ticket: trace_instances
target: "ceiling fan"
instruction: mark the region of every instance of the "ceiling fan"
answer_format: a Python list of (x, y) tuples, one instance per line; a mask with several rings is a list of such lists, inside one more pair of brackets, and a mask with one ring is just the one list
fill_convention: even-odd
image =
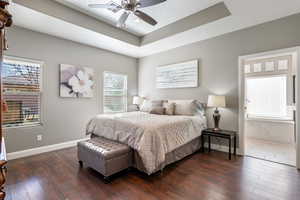
[(167, 0), (121, 0), (121, 5), (113, 1), (104, 4), (96, 3), (87, 5), (91, 8), (102, 8), (107, 9), (115, 13), (119, 12), (120, 10), (124, 11), (117, 23), (118, 28), (119, 27), (125, 27), (126, 25), (126, 21), (131, 13), (132, 14), (133, 14), (144, 21), (151, 25), (155, 26), (157, 23), (157, 21), (147, 14), (137, 9), (151, 6), (165, 2)]

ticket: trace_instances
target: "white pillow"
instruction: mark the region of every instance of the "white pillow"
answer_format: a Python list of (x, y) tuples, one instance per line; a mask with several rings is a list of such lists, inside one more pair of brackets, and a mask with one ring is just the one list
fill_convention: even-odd
[(174, 115), (175, 107), (175, 103), (164, 102), (163, 104), (163, 108), (165, 108), (165, 114), (168, 115)]
[(196, 100), (169, 100), (168, 103), (175, 103), (175, 110), (174, 114), (177, 115), (185, 115), (190, 116), (194, 115), (196, 108), (195, 104)]

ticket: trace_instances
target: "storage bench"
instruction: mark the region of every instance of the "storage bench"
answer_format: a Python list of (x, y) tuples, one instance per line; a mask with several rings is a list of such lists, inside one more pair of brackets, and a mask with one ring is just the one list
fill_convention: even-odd
[(97, 171), (103, 175), (105, 179), (114, 174), (128, 168), (132, 166), (132, 161), (133, 153), (130, 147), (124, 144), (101, 137), (95, 137), (86, 141), (82, 141), (78, 143), (78, 156), (79, 162), (81, 166), (85, 165), (92, 168)]

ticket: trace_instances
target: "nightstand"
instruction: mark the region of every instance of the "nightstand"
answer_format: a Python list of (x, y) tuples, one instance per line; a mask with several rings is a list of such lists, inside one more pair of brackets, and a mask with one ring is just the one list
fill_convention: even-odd
[(229, 152), (229, 160), (231, 160), (231, 156), (232, 152), (231, 153), (232, 147), (232, 142), (233, 140), (234, 151), (234, 155), (236, 155), (237, 141), (237, 134), (235, 131), (221, 130), (220, 130), (209, 129), (202, 130), (201, 141), (202, 147), (201, 145), (202, 152), (204, 152), (204, 148), (205, 138), (206, 136), (208, 139), (208, 147), (209, 153), (211, 150), (211, 137), (223, 138), (228, 140), (228, 144), (229, 149), (228, 154)]

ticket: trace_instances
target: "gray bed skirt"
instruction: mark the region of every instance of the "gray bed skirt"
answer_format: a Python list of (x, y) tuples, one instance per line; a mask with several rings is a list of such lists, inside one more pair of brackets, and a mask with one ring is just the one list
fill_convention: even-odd
[[(171, 152), (166, 154), (166, 158), (164, 163), (155, 170), (152, 174), (161, 170), (166, 166), (170, 164), (180, 160), (194, 153), (200, 149), (201, 147), (201, 138), (200, 136), (195, 139), (184, 145), (176, 149)], [(134, 151), (133, 167), (134, 167), (140, 171), (145, 172), (147, 175), (147, 172), (139, 155), (138, 152)], [(93, 134), (92, 134), (91, 138), (97, 137), (99, 137)]]
[[(194, 153), (200, 149), (201, 147), (201, 141), (200, 137), (199, 137), (169, 153), (167, 153), (165, 162), (158, 168), (156, 169), (154, 173), (161, 170), (166, 166), (182, 159)], [(135, 150), (134, 153), (134, 167), (138, 169), (140, 171), (147, 173), (139, 155)]]

